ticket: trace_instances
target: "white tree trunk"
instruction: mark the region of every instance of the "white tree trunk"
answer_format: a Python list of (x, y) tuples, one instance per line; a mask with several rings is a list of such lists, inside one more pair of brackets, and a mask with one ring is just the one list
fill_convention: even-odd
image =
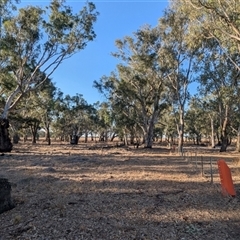
[(240, 126), (238, 127), (237, 138), (237, 149), (236, 149), (239, 153), (240, 151)]
[(184, 113), (183, 106), (181, 106), (181, 109), (179, 111), (179, 120), (178, 133), (179, 137), (178, 142), (178, 153), (182, 155), (183, 153), (183, 146), (184, 130)]
[[(1, 119), (7, 119), (9, 111), (15, 104), (17, 102), (16, 99), (14, 103), (14, 101), (15, 97), (20, 93), (21, 93), (20, 87), (18, 85), (16, 88), (7, 99), (7, 100), (4, 107), (3, 112), (1, 117), (3, 118)], [(18, 99), (20, 98), (19, 96)]]
[(214, 134), (214, 120), (211, 116), (211, 145), (213, 149), (215, 147)]

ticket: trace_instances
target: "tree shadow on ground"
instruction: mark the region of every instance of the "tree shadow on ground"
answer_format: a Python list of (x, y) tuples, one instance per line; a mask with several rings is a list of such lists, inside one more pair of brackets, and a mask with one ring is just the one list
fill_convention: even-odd
[[(120, 154), (102, 155), (94, 153), (82, 153), (70, 155), (60, 153), (55, 154), (23, 154), (19, 153), (5, 156), (0, 159), (1, 165), (1, 173), (13, 183), (13, 197), (17, 203), (16, 208), (0, 216), (0, 224), (4, 218), (10, 222), (16, 215), (21, 213), (21, 218), (25, 220), (22, 224), (31, 220), (33, 226), (37, 225), (38, 218), (44, 219), (42, 226), (38, 226), (42, 238), (46, 237), (44, 227), (47, 226), (55, 231), (55, 239), (65, 238), (72, 239), (76, 236), (80, 239), (130, 239), (152, 239), (239, 239), (240, 233), (239, 227), (240, 219), (240, 184), (236, 184), (237, 198), (222, 197), (219, 187), (194, 176), (199, 175), (188, 161), (176, 156), (163, 157), (159, 156), (127, 156)], [(5, 220), (1, 230), (3, 236), (24, 238), (23, 232), (17, 230), (18, 223), (15, 228), (7, 227)], [(36, 229), (29, 227), (28, 233), (36, 236)], [(50, 222), (55, 218), (55, 226)]]

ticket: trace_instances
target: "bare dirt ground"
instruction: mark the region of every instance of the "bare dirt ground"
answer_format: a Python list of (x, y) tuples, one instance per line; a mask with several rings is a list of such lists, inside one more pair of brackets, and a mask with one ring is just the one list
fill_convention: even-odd
[[(105, 148), (105, 144), (80, 144), (76, 146), (66, 144), (54, 143), (50, 146), (43, 144), (30, 145), (21, 143), (14, 146), (13, 152), (0, 157), (0, 177), (8, 178), (12, 185), (12, 197), (16, 204), (15, 208), (0, 215), (0, 240), (15, 239), (70, 239), (98, 240), (119, 239), (147, 239), (152, 240), (156, 239), (171, 240), (211, 239), (222, 240), (240, 239), (240, 155), (233, 151), (219, 154), (218, 149), (212, 149), (205, 147), (185, 147), (185, 152), (183, 157), (158, 144), (151, 150), (140, 148)], [(225, 159), (231, 170), (237, 196), (233, 198), (228, 196), (222, 197), (216, 161), (220, 159)], [(212, 160), (213, 172), (213, 183), (211, 183), (210, 166), (210, 159)], [(204, 173), (202, 177), (202, 161)]]

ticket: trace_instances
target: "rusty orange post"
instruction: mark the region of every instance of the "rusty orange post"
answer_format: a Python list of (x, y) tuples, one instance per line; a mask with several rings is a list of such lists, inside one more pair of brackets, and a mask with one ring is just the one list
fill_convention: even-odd
[(222, 189), (222, 191), (223, 195), (227, 195), (236, 196), (236, 192), (234, 188), (233, 182), (230, 169), (224, 160), (219, 160), (218, 163), (218, 167), (220, 178)]

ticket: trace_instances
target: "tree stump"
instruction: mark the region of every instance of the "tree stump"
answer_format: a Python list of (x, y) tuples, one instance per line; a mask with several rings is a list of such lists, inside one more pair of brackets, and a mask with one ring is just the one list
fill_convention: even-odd
[(8, 181), (8, 180), (4, 178), (0, 178), (0, 214), (11, 209), (15, 207), (12, 200), (11, 195), (11, 185)]
[(12, 146), (11, 140), (9, 136), (8, 127), (9, 129), (9, 123), (8, 119), (4, 119), (0, 118), (0, 152), (11, 152), (12, 148), (13, 144)]

